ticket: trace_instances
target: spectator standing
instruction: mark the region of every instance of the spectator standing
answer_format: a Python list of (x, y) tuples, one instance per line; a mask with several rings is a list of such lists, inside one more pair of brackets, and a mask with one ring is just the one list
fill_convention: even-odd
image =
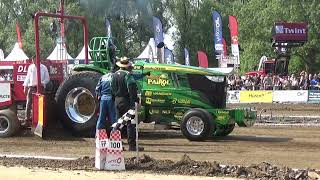
[(303, 90), (304, 88), (305, 80), (306, 82), (305, 75), (302, 73), (300, 73), (299, 87), (300, 90)]
[[(99, 80), (95, 90), (96, 90), (97, 99), (100, 100), (99, 112), (99, 116), (97, 121), (96, 128), (98, 130), (102, 129), (106, 129), (108, 133), (111, 131), (111, 125), (116, 122), (116, 114), (115, 109), (114, 102), (111, 91), (111, 86), (112, 78), (113, 74), (111, 72), (102, 76)], [(106, 125), (109, 124), (108, 126)]]
[(252, 90), (252, 86), (250, 85), (252, 85), (251, 78), (252, 77), (246, 76), (245, 75), (244, 85), (246, 90)]
[(236, 84), (235, 77), (236, 76), (232, 75), (230, 81), (230, 89), (232, 90), (236, 90)]
[[(132, 65), (126, 57), (120, 59), (116, 64), (120, 69), (114, 73), (112, 80), (112, 92), (115, 99), (116, 112), (118, 120), (122, 121), (126, 121), (127, 125), (127, 136), (129, 147), (129, 151), (136, 151), (137, 148), (136, 143), (136, 125), (130, 122), (134, 116), (135, 108), (135, 103), (140, 101), (137, 94), (137, 85), (135, 80), (133, 76), (129, 71)], [(144, 150), (143, 146), (138, 148), (140, 151)], [(115, 127), (116, 130), (121, 126), (119, 126), (122, 122)]]
[(271, 78), (269, 74), (267, 74), (266, 77), (265, 77), (263, 82), (264, 90), (272, 90), (273, 88), (272, 78)]
[[(26, 94), (27, 98), (25, 114), (25, 118), (22, 124), (23, 125), (27, 126), (31, 124), (31, 115), (32, 101), (32, 97), (33, 93), (35, 93), (37, 89), (37, 73), (35, 64), (35, 60), (36, 59), (32, 58), (32, 63), (28, 68), (26, 77), (23, 84), (24, 88), (24, 93)], [(40, 75), (41, 89), (44, 89), (48, 83), (49, 83), (50, 79), (47, 67), (41, 63), (40, 66)]]
[(242, 85), (243, 83), (239, 75), (236, 75), (235, 84), (235, 89), (237, 90), (241, 90)]
[(291, 75), (291, 80), (292, 90), (298, 90), (299, 88), (299, 81), (294, 74), (292, 77)]
[(304, 90), (308, 90), (310, 86), (310, 83), (312, 79), (312, 75), (310, 73), (309, 76), (306, 72), (305, 75), (305, 80), (306, 78), (304, 85)]
[(261, 76), (257, 75), (254, 77), (254, 90), (260, 90), (259, 85), (261, 81)]
[(313, 90), (317, 90), (318, 88), (319, 81), (318, 80), (317, 76), (315, 76), (317, 75), (313, 76), (312, 80), (310, 82), (310, 89)]
[(281, 88), (281, 84), (280, 77), (278, 75), (274, 75), (273, 78), (273, 83), (274, 87), (273, 85), (273, 90), (280, 90)]
[(288, 77), (284, 77), (282, 84), (282, 89), (285, 90), (290, 90), (291, 89), (291, 85), (290, 81)]

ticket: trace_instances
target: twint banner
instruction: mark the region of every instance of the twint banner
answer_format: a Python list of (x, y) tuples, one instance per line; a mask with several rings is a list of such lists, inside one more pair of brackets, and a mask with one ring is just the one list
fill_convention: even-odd
[(240, 103), (272, 103), (273, 97), (273, 92), (271, 91), (240, 91)]
[(215, 52), (220, 55), (223, 54), (223, 50), (222, 33), (222, 19), (220, 13), (217, 11), (213, 11), (212, 15), (213, 21), (213, 28), (214, 38), (214, 42)]
[(274, 25), (273, 30), (272, 28), (273, 39), (276, 43), (283, 42), (283, 43), (292, 42), (306, 42), (308, 39), (308, 32), (307, 23), (296, 23), (280, 22), (276, 22)]
[(320, 103), (320, 90), (309, 90), (308, 93), (308, 102), (313, 103)]
[(306, 90), (280, 90), (278, 91), (274, 91), (273, 94), (273, 102), (278, 102), (282, 103), (286, 102), (290, 102), (295, 103), (293, 102), (300, 103), (306, 103), (308, 100), (308, 91)]

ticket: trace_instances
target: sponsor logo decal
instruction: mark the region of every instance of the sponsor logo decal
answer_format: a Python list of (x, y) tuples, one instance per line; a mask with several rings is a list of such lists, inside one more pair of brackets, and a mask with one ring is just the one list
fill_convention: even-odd
[(191, 104), (191, 100), (189, 99), (181, 99), (173, 98), (172, 103), (173, 104), (178, 104), (176, 103), (181, 104)]
[(17, 69), (17, 72), (20, 73), (27, 73), (28, 65), (19, 65)]
[(275, 27), (276, 33), (277, 34), (306, 34), (306, 29), (302, 28), (287, 28), (281, 25), (279, 25)]
[(120, 164), (121, 162), (121, 158), (119, 156), (119, 158), (108, 161), (108, 163), (113, 163)]
[(163, 87), (168, 85), (170, 84), (170, 80), (169, 82), (167, 75), (163, 74), (162, 75), (156, 76), (152, 76), (148, 77), (147, 82), (147, 84), (155, 85), (159, 85)]
[(154, 99), (147, 97), (145, 103), (146, 101), (146, 104), (158, 103), (161, 104), (165, 103), (165, 100), (163, 99)]

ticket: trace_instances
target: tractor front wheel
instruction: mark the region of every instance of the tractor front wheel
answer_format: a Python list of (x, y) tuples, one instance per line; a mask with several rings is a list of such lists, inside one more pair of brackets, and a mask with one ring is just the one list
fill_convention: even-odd
[(9, 137), (15, 135), (18, 131), (20, 127), (20, 123), (17, 117), (15, 112), (10, 108), (6, 109), (0, 110), (0, 138)]
[(182, 122), (180, 127), (182, 132), (185, 137), (191, 141), (198, 141), (205, 140), (209, 135), (213, 128), (213, 119), (207, 116), (208, 115), (201, 110), (197, 109), (191, 109), (185, 113), (182, 119)]

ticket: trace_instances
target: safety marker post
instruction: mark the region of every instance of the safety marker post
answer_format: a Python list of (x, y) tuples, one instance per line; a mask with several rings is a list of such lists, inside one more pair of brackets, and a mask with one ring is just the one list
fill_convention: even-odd
[(111, 132), (109, 141), (110, 145), (107, 150), (107, 155), (105, 165), (105, 170), (117, 170), (122, 171), (120, 170), (125, 170), (125, 165), (123, 153), (123, 149), (121, 137), (121, 132), (118, 130)]
[(138, 139), (139, 141), (138, 135), (139, 129), (138, 114), (138, 103), (135, 103), (135, 115), (136, 131), (136, 163), (139, 164), (139, 143)]
[(95, 161), (95, 166), (97, 169), (102, 170), (105, 168), (105, 164), (107, 156), (107, 151), (110, 145), (109, 142), (108, 136), (105, 129), (97, 129), (96, 132), (96, 144)]

